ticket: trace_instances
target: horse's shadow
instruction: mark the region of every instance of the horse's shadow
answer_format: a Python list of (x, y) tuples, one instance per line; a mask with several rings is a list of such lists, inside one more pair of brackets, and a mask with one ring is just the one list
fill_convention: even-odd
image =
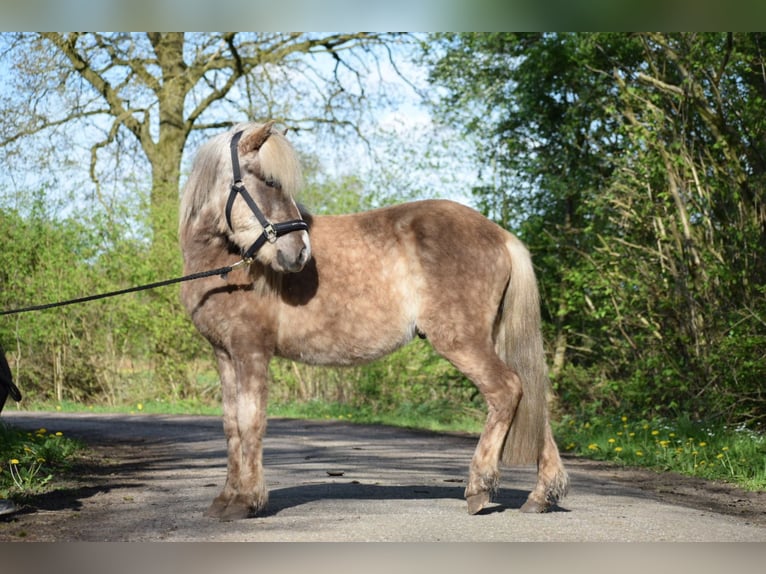
[(83, 501), (97, 495), (105, 494), (115, 489), (137, 487), (135, 483), (125, 484), (118, 483), (109, 485), (98, 485), (56, 489), (43, 493), (25, 496), (17, 504), (17, 510), (10, 514), (0, 517), (0, 522), (13, 522), (18, 516), (36, 513), (40, 511), (65, 511), (80, 512), (84, 506)]
[[(275, 516), (284, 511), (304, 505), (327, 500), (356, 501), (379, 500), (383, 501), (449, 499), (464, 501), (464, 488), (459, 486), (421, 485), (391, 485), (365, 484), (352, 481), (347, 482), (317, 483), (271, 488), (269, 492), (269, 502), (267, 507), (259, 516), (266, 517)], [(487, 515), (520, 509), (530, 492), (517, 489), (505, 489), (501, 488), (488, 506), (477, 514)], [(558, 506), (554, 506), (548, 512), (569, 512)]]

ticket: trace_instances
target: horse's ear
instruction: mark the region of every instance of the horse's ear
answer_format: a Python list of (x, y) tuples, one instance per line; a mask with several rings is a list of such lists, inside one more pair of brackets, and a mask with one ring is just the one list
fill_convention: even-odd
[(258, 151), (272, 133), (272, 128), (276, 122), (272, 120), (266, 123), (260, 127), (244, 135), (243, 136), (239, 143), (240, 152), (244, 154), (255, 151)]

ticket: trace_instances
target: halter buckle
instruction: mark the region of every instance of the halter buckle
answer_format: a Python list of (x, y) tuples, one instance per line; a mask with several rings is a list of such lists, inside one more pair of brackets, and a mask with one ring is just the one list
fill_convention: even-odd
[(265, 236), (269, 243), (275, 243), (278, 237), (276, 229), (272, 223), (268, 222), (263, 228), (263, 232)]

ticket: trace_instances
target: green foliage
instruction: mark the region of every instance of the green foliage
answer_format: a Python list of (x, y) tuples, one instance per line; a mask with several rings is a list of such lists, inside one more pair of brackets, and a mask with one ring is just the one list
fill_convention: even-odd
[(599, 417), (579, 418), (566, 416), (556, 426), (556, 434), (563, 451), (601, 460), (607, 460), (626, 465), (647, 467), (715, 480), (722, 480), (735, 483), (752, 490), (766, 490), (766, 438), (742, 428), (732, 428), (718, 424), (702, 423), (682, 417), (671, 421), (663, 419), (634, 420), (626, 416), (611, 418)]
[(625, 412), (638, 416), (674, 416), (681, 411), (703, 418), (766, 423), (762, 386), (766, 330), (763, 286), (766, 282), (766, 211), (763, 194), (766, 177), (766, 108), (762, 105), (766, 88), (762, 74), (766, 36), (759, 34), (555, 34), (446, 34), (424, 51), (433, 82), (448, 89), (437, 110), (447, 120), (462, 126), (478, 140), (481, 160), (498, 184), (475, 189), (477, 201), (487, 215), (516, 230), (534, 254), (544, 305), (546, 340), (551, 341), (552, 373), (563, 409), (576, 410), (587, 400), (591, 412)]
[[(205, 348), (178, 301), (177, 286), (159, 290), (4, 318), (0, 323), (0, 338), (7, 353), (18, 385), (30, 401), (92, 401), (118, 404), (137, 391), (145, 401), (157, 396), (182, 398), (194, 392), (195, 358)], [(134, 286), (160, 279), (148, 253), (148, 241), (134, 236), (135, 220), (121, 219), (113, 213), (94, 211), (79, 217), (60, 218), (43, 210), (44, 201), (38, 201), (26, 215), (7, 209), (0, 211), (0, 280), (0, 306), (5, 309), (40, 303), (60, 301)]]
[(51, 432), (44, 428), (39, 429), (33, 433), (18, 430), (0, 423), (0, 498), (17, 498), (42, 492), (56, 475), (66, 469), (74, 456), (82, 447), (79, 442), (65, 437), (59, 432)]

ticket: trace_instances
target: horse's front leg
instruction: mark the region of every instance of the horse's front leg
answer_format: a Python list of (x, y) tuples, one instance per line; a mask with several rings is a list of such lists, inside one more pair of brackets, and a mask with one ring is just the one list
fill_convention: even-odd
[(207, 515), (227, 520), (251, 517), (267, 505), (268, 495), (263, 475), (262, 456), (262, 443), (266, 427), (267, 385), (267, 358), (251, 354), (236, 359), (230, 358), (226, 352), (221, 351), (218, 355), (224, 407), (224, 427), (227, 443), (227, 476), (224, 488), (208, 509)]

